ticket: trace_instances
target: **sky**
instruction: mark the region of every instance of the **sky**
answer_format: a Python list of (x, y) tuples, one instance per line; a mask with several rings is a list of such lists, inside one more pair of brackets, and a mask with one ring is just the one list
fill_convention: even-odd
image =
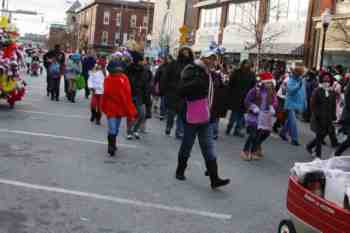
[[(38, 12), (44, 14), (39, 16), (17, 15), (13, 16), (16, 26), (19, 28), (20, 34), (31, 33), (44, 34), (48, 33), (48, 28), (51, 23), (65, 23), (65, 11), (73, 4), (75, 0), (6, 0), (9, 1), (9, 10), (26, 10)], [(93, 1), (91, 0), (78, 0), (83, 4)], [(137, 0), (128, 0), (131, 1), (139, 1)]]
[[(17, 27), (18, 27), (21, 34), (28, 33), (33, 33), (44, 34), (48, 32), (48, 26), (52, 23), (65, 23), (65, 11), (70, 7), (74, 0), (9, 0), (9, 10), (25, 10), (34, 11), (44, 14), (39, 16), (17, 15), (12, 16)], [(81, 3), (85, 3), (90, 0), (80, 0)], [(41, 21), (43, 17), (43, 22)]]

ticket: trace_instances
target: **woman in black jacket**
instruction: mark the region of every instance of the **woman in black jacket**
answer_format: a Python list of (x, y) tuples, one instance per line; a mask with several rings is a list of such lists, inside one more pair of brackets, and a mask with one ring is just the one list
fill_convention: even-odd
[[(207, 173), (210, 177), (211, 185), (213, 189), (229, 184), (230, 180), (228, 179), (220, 179), (218, 175), (218, 169), (217, 160), (214, 151), (213, 139), (209, 137), (210, 133), (210, 110), (213, 100), (214, 90), (209, 68), (216, 59), (216, 55), (210, 52), (203, 55), (201, 60), (193, 64), (187, 66), (182, 73), (182, 79), (179, 86), (179, 95), (187, 102), (183, 109), (183, 117), (185, 122), (184, 135), (178, 156), (178, 165), (176, 171), (176, 178), (179, 180), (185, 180), (185, 170), (187, 166), (187, 162), (190, 156), (192, 148), (197, 136), (199, 142), (202, 154), (204, 158), (207, 169)], [(206, 112), (207, 118), (199, 122), (191, 122), (189, 119), (193, 116), (190, 116), (189, 105), (196, 101), (202, 101), (203, 105), (197, 106), (197, 110), (202, 113), (202, 117)]]

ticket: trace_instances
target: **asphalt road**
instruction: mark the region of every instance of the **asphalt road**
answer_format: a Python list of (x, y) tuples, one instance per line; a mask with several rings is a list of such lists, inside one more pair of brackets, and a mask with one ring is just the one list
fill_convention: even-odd
[[(238, 156), (245, 140), (232, 137), (222, 136), (216, 146), (222, 176), (231, 178), (231, 185), (215, 192), (210, 189), (208, 178), (203, 175), (204, 164), (197, 144), (192, 154), (186, 182), (178, 182), (174, 177), (179, 141), (164, 135), (164, 123), (155, 118), (148, 122), (148, 133), (139, 141), (126, 141), (125, 136), (125, 124), (119, 138), (120, 150), (115, 158), (108, 157), (106, 151), (106, 128), (105, 121), (99, 127), (90, 123), (88, 101), (80, 94), (75, 105), (61, 98), (61, 102), (51, 102), (45, 95), (45, 77), (36, 78), (26, 77), (29, 84), (26, 98), (17, 104), (14, 110), (10, 110), (4, 102), (0, 106), (0, 233), (140, 233), (269, 233), (276, 232), (279, 221), (288, 216), (285, 206), (285, 200), (289, 171), (295, 161), (308, 161), (312, 159), (305, 151), (303, 147), (294, 147), (272, 136), (265, 145), (265, 159), (258, 162), (244, 162)], [(312, 136), (306, 125), (301, 125), (303, 143)], [(327, 148), (326, 153), (331, 154)]]

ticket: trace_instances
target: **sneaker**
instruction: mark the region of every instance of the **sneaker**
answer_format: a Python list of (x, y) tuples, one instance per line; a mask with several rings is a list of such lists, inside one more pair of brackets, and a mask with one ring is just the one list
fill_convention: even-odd
[(137, 133), (134, 133), (135, 140), (136, 139), (138, 139), (139, 141), (140, 137), (139, 133), (135, 132)]
[(260, 160), (263, 158), (261, 157), (256, 153), (252, 153), (251, 156), (251, 160), (258, 161), (256, 160)]
[(133, 139), (133, 135), (129, 134), (127, 136), (127, 140), (132, 140)]
[(247, 151), (242, 151), (240, 156), (242, 160), (247, 161), (251, 161), (251, 157), (249, 152)]

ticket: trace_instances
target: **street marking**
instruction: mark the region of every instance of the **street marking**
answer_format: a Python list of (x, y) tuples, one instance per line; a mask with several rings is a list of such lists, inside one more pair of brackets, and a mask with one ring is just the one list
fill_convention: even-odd
[(175, 212), (183, 214), (187, 214), (194, 215), (211, 218), (222, 220), (228, 220), (232, 219), (232, 215), (216, 213), (214, 212), (204, 211), (174, 206), (169, 206), (161, 204), (147, 202), (116, 197), (87, 192), (83, 192), (74, 190), (70, 190), (62, 188), (52, 187), (33, 184), (4, 179), (0, 179), (0, 184), (8, 185), (30, 189), (57, 193), (66, 194), (75, 196), (91, 198), (100, 200), (109, 201), (116, 203), (121, 204), (154, 209), (163, 210), (171, 212)]
[[(17, 134), (35, 136), (42, 137), (46, 137), (60, 139), (73, 141), (82, 142), (94, 143), (95, 144), (107, 145), (107, 143), (103, 141), (101, 141), (89, 139), (80, 138), (76, 137), (72, 137), (56, 135), (44, 133), (39, 133), (24, 131), (18, 130), (0, 129), (0, 132), (7, 133)], [(132, 148), (137, 148), (141, 146), (126, 144), (119, 144), (117, 145), (121, 147)]]
[(34, 111), (30, 111), (17, 109), (16, 111), (18, 112), (29, 113), (42, 115), (51, 116), (67, 118), (73, 118), (84, 119), (88, 119), (90, 118), (80, 115), (70, 115), (58, 114), (46, 112)]

